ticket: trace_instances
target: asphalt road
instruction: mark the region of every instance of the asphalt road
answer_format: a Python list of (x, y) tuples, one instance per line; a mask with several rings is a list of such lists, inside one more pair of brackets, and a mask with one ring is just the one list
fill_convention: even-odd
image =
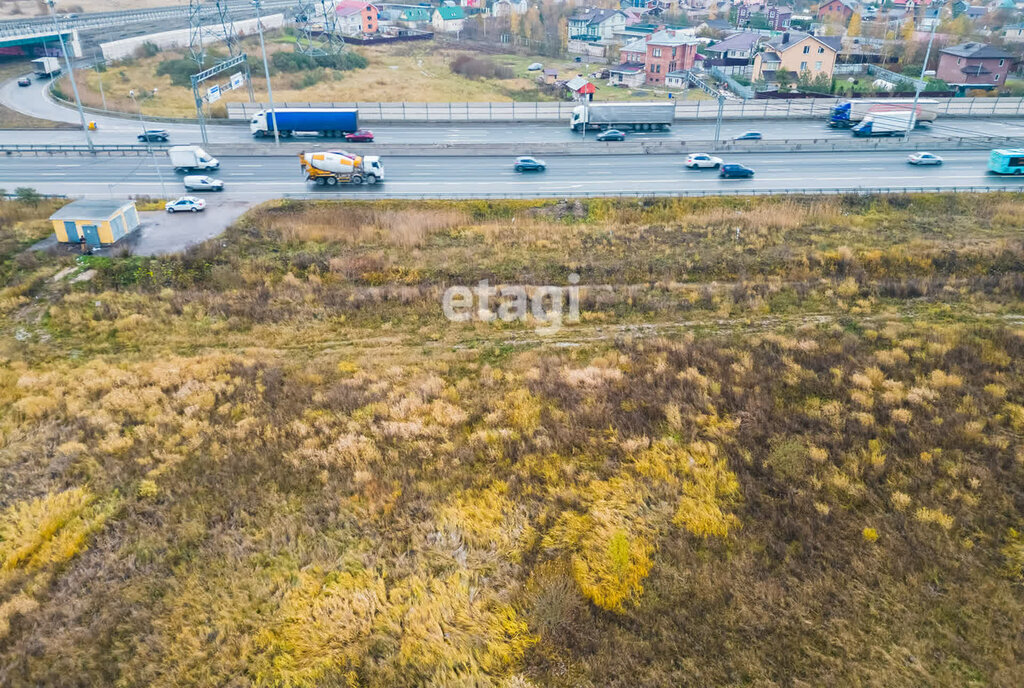
[[(581, 140), (582, 134), (571, 132), (567, 123), (483, 123), (385, 124), (367, 123), (380, 143), (488, 143), (567, 142)], [(849, 131), (827, 128), (823, 118), (814, 120), (798, 119), (724, 121), (720, 135), (725, 140), (751, 130), (760, 131), (766, 139), (845, 139), (852, 136)], [(34, 81), (32, 87), (18, 87), (15, 79), (0, 85), (0, 103), (34, 117), (79, 124), (77, 111), (56, 103), (45, 94), (48, 84)], [(949, 118), (919, 129), (923, 135), (958, 136), (1024, 136), (1024, 118), (997, 119), (985, 118)], [(99, 129), (91, 134), (96, 144), (117, 144), (134, 143), (143, 126), (139, 120), (97, 115), (86, 113), (86, 118), (97, 122)], [(31, 143), (67, 144), (85, 144), (84, 134), (80, 131), (22, 130), (0, 130), (0, 144)], [(677, 122), (668, 132), (639, 132), (628, 136), (638, 140), (681, 140), (706, 141), (714, 138), (714, 121)], [(246, 126), (208, 124), (208, 139), (215, 143), (251, 142), (269, 151), (273, 146), (273, 140), (254, 140)], [(184, 144), (202, 142), (197, 124), (147, 123), (147, 127), (166, 129), (171, 133), (171, 143)]]
[[(734, 192), (813, 189), (900, 188), (962, 188), (968, 186), (1015, 186), (1024, 185), (1024, 178), (992, 176), (986, 173), (987, 151), (958, 151), (945, 154), (945, 166), (916, 168), (907, 164), (905, 152), (869, 152), (844, 154), (841, 158), (831, 153), (746, 154), (726, 160), (746, 164), (757, 171), (753, 179), (723, 180), (712, 170), (685, 170), (682, 156), (656, 155), (548, 156), (546, 173), (514, 173), (511, 156), (479, 157), (389, 157), (384, 160), (386, 181), (376, 186), (318, 188), (303, 180), (294, 156), (221, 157), (222, 169), (214, 175), (225, 181), (226, 192), (207, 196), (211, 204), (230, 199), (260, 200), (290, 194), (314, 193), (340, 198), (358, 193), (375, 197), (562, 194), (670, 193), (684, 191)], [(159, 159), (159, 176), (150, 157), (89, 158), (84, 156), (55, 158), (7, 157), (0, 166), (0, 188), (33, 187), (41, 192), (100, 198), (146, 195), (175, 196), (185, 193), (180, 178), (164, 158)]]

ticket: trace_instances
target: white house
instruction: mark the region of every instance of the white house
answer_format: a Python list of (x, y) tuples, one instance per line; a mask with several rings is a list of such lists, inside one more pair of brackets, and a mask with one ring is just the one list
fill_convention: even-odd
[(442, 6), (434, 10), (432, 17), (432, 24), (435, 30), (448, 33), (457, 33), (463, 30), (465, 19), (465, 13), (462, 7), (456, 7)]
[(527, 0), (495, 0), (491, 8), (492, 15), (496, 17), (503, 17), (512, 14), (523, 15), (528, 11), (528, 4)]

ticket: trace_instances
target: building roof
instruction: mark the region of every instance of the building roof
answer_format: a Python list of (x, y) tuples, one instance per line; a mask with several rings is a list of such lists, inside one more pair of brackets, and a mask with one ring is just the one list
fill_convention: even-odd
[(640, 38), (626, 44), (620, 48), (620, 53), (625, 52), (646, 52), (646, 47), (647, 43), (645, 38)]
[(335, 5), (337, 16), (345, 16), (359, 12), (361, 12), (368, 7), (374, 7), (369, 3), (356, 0), (343, 0)]
[(586, 21), (587, 24), (593, 26), (599, 25), (608, 19), (616, 15), (626, 16), (622, 11), (616, 10), (600, 8), (592, 8), (582, 13), (571, 17), (571, 21)]
[(708, 52), (723, 53), (733, 50), (737, 50), (748, 51), (754, 48), (763, 38), (760, 34), (753, 32), (740, 32), (731, 35), (719, 42), (707, 47), (704, 51)]
[(542, 73), (546, 76), (553, 76), (557, 77), (558, 71), (557, 69), (544, 69)]
[(688, 78), (688, 71), (675, 70), (667, 73), (665, 77), (670, 77), (686, 79)]
[(51, 215), (49, 219), (56, 220), (106, 221), (119, 212), (123, 208), (134, 205), (134, 201), (90, 200), (78, 200), (64, 206)]
[(776, 50), (784, 52), (809, 37), (815, 40), (833, 51), (838, 52), (841, 48), (841, 37), (831, 37), (815, 36), (807, 33), (795, 31), (787, 31), (774, 37), (767, 42), (767, 45)]
[(715, 19), (713, 20), (705, 20), (702, 24), (708, 28), (714, 30), (728, 30), (734, 28), (731, 23), (725, 20)]
[(680, 32), (674, 29), (664, 29), (656, 32), (646, 39), (647, 45), (668, 46), (675, 46), (691, 44), (695, 44), (698, 42), (694, 36)]
[(587, 78), (581, 76), (577, 76), (565, 82), (565, 86), (571, 90), (576, 91), (581, 91), (591, 84)]
[(646, 68), (644, 63), (625, 62), (609, 68), (609, 72), (623, 72), (634, 73), (642, 71)]
[(400, 18), (404, 21), (429, 21), (431, 17), (431, 14), (427, 8), (408, 8), (401, 11)]
[(974, 19), (979, 18), (983, 16), (988, 13), (988, 9), (982, 6), (972, 6), (966, 8), (964, 12), (968, 17)]
[(441, 18), (444, 20), (456, 20), (465, 18), (465, 12), (461, 6), (454, 7), (438, 7), (435, 11), (440, 14)]
[(941, 49), (941, 53), (948, 54), (958, 57), (971, 58), (1011, 58), (1011, 54), (1002, 50), (986, 44), (974, 42), (967, 42), (965, 43)]

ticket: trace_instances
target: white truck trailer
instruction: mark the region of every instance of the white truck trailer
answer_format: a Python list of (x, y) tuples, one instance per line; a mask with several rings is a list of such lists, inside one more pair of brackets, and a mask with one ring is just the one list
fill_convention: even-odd
[(864, 117), (862, 121), (853, 128), (853, 137), (902, 136), (916, 124), (914, 112), (906, 111), (899, 112), (891, 111), (878, 113), (873, 112)]
[(575, 131), (581, 131), (585, 128), (599, 130), (614, 129), (651, 130), (664, 130), (672, 125), (675, 115), (675, 103), (588, 103), (576, 106), (573, 110), (569, 126)]
[(43, 57), (32, 60), (34, 73), (38, 78), (43, 79), (54, 77), (58, 75), (61, 71), (61, 63), (59, 59), (55, 57)]

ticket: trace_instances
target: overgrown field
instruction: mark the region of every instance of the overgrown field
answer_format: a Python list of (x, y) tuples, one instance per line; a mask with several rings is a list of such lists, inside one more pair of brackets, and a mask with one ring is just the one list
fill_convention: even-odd
[[(651, 202), (276, 203), (253, 210), (223, 237), (175, 258), (82, 258), (97, 276), (80, 284), (49, 278), (76, 259), (18, 253), (51, 210), (0, 203), (6, 280), (0, 299), (0, 686), (1016, 686), (1024, 666), (1024, 242), (1024, 199), (1009, 194), (817, 199), (668, 199)], [(545, 330), (536, 322), (449, 322), (442, 316), (441, 295), (451, 285), (568, 285), (571, 272), (580, 275), (580, 321)]]

